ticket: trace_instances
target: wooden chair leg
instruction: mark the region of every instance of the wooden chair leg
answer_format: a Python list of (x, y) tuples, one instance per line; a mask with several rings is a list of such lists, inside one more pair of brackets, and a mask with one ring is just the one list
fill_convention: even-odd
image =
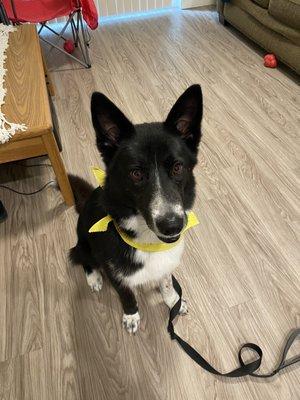
[(74, 205), (74, 198), (73, 194), (68, 177), (65, 170), (64, 165), (60, 156), (56, 141), (52, 132), (48, 132), (50, 133), (43, 135), (43, 141), (46, 149), (54, 171), (61, 191), (65, 201), (68, 206)]

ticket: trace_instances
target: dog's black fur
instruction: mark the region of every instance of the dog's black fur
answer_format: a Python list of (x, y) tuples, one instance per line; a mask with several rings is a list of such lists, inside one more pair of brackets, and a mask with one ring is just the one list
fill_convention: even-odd
[[(137, 263), (134, 259), (135, 249), (127, 245), (121, 238), (111, 222), (106, 232), (89, 234), (88, 232), (91, 226), (109, 213), (116, 223), (121, 224), (123, 220), (138, 213), (142, 215), (150, 229), (154, 231), (160, 239), (166, 242), (173, 241), (175, 235), (168, 237), (168, 233), (181, 230), (186, 220), (176, 222), (178, 226), (170, 226), (170, 219), (158, 221), (162, 236), (155, 229), (149, 206), (155, 186), (153, 171), (155, 167), (159, 172), (165, 198), (170, 202), (180, 203), (185, 211), (191, 209), (195, 195), (195, 182), (193, 174), (201, 134), (202, 104), (202, 92), (199, 85), (194, 85), (187, 89), (174, 105), (164, 123), (147, 123), (134, 126), (114, 104), (105, 95), (95, 92), (92, 96), (91, 105), (92, 119), (96, 134), (97, 146), (106, 165), (106, 179), (104, 188), (99, 187), (95, 189), (78, 177), (69, 176), (74, 191), (79, 218), (77, 230), (78, 244), (69, 252), (73, 264), (82, 264), (87, 274), (100, 267), (104, 269), (110, 280), (120, 295), (125, 314), (133, 314), (137, 312), (137, 304), (132, 290), (123, 283), (122, 277), (129, 276), (143, 267), (142, 263)], [(135, 238), (136, 232), (127, 229), (127, 234)]]

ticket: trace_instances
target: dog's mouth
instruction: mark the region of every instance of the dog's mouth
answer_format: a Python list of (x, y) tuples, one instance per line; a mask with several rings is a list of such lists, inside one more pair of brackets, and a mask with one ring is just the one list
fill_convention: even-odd
[(180, 238), (180, 233), (179, 235), (167, 237), (168, 236), (163, 236), (157, 235), (157, 236), (162, 242), (169, 243), (173, 243), (179, 240)]

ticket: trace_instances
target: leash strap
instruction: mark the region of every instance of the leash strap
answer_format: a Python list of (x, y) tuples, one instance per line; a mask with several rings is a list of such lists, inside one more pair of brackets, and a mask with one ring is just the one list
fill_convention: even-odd
[[(251, 343), (245, 343), (240, 349), (238, 355), (240, 366), (234, 370), (227, 373), (222, 373), (217, 370), (207, 361), (190, 345), (175, 333), (173, 322), (179, 312), (181, 304), (182, 290), (177, 280), (172, 275), (173, 285), (179, 296), (179, 300), (170, 311), (168, 326), (168, 331), (172, 340), (176, 340), (185, 352), (200, 366), (207, 371), (215, 375), (233, 378), (245, 376), (249, 375), (260, 378), (266, 378), (271, 377), (287, 367), (300, 362), (300, 354), (290, 359), (286, 359), (288, 351), (298, 336), (300, 339), (300, 328), (293, 330), (289, 336), (285, 345), (281, 359), (277, 368), (269, 374), (260, 374), (256, 373), (261, 364), (263, 355), (262, 349), (258, 345)], [(243, 361), (242, 354), (244, 349), (251, 349), (258, 357), (253, 361), (246, 363)]]

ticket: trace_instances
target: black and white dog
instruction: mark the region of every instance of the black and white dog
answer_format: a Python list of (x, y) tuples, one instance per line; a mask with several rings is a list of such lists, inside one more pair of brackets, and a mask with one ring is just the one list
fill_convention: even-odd
[[(77, 177), (70, 176), (76, 200), (76, 208), (80, 215), (77, 228), (78, 243), (70, 252), (71, 261), (75, 264), (81, 264), (86, 272), (87, 280), (92, 290), (99, 291), (102, 286), (101, 270), (105, 272), (119, 295), (124, 309), (123, 325), (129, 333), (135, 333), (139, 327), (140, 319), (137, 302), (133, 291), (136, 286), (155, 281), (159, 286), (165, 303), (171, 308), (179, 298), (172, 285), (171, 273), (179, 264), (184, 246), (183, 238), (174, 248), (159, 252), (146, 252), (134, 248), (126, 244), (119, 235), (113, 223), (109, 224), (108, 231), (99, 233), (87, 233), (92, 225), (109, 213), (121, 230), (138, 242), (163, 242), (170, 243), (178, 240), (187, 222), (187, 212), (192, 208), (195, 195), (195, 180), (193, 174), (201, 135), (202, 103), (202, 92), (199, 85), (193, 85), (186, 90), (177, 101), (163, 123), (147, 123), (134, 126), (114, 104), (104, 95), (96, 92), (92, 95), (91, 106), (92, 120), (96, 134), (97, 144), (106, 166), (106, 178), (105, 185), (94, 190), (88, 183)], [(186, 302), (182, 302), (181, 314), (188, 312)]]

